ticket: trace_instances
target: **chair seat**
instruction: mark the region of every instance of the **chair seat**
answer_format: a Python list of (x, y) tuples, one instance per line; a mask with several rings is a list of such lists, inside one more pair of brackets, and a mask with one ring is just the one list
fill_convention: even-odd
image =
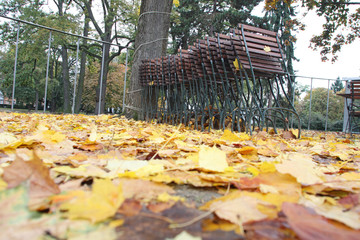
[(352, 111), (350, 114), (357, 117), (360, 117), (360, 111)]

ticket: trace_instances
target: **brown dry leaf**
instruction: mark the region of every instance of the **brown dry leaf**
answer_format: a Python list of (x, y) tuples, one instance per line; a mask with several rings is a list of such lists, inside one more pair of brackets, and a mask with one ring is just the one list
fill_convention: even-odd
[(334, 224), (328, 221), (322, 217), (318, 215), (310, 209), (305, 207), (298, 204), (290, 203), (283, 203), (282, 210), (287, 218), (289, 223), (291, 227), (298, 235), (301, 239), (314, 240), (325, 240), (352, 239), (359, 239), (360, 231), (353, 230), (345, 227)]
[(224, 201), (218, 201), (211, 204), (210, 209), (212, 209), (218, 217), (229, 221), (235, 224), (242, 226), (242, 224), (252, 221), (257, 221), (262, 220), (267, 218), (268, 216), (259, 211), (257, 207), (260, 204), (267, 205), (269, 204), (258, 199), (247, 196), (243, 196), (238, 198), (237, 198), (223, 202)]
[(293, 135), (295, 134), (291, 131), (283, 131), (282, 136), (284, 139), (296, 139), (296, 135)]
[(138, 179), (120, 179), (120, 183), (122, 184), (124, 197), (127, 199), (131, 199), (132, 198), (138, 200), (147, 201), (147, 202), (154, 199), (157, 199), (158, 196), (163, 193), (173, 193), (175, 192), (171, 187), (161, 183), (155, 183), (150, 181)]
[[(336, 201), (331, 198), (324, 197), (320, 197), (309, 195), (305, 195), (305, 199), (301, 199), (300, 203), (315, 210), (316, 213), (325, 217), (331, 219), (338, 221), (354, 229), (360, 230), (360, 216), (357, 212), (349, 210), (337, 205), (334, 205)], [(333, 203), (329, 204), (328, 202)]]
[(30, 198), (45, 198), (54, 194), (59, 194), (60, 190), (58, 186), (49, 175), (49, 168), (44, 165), (43, 163), (34, 152), (33, 157), (30, 161), (24, 161), (18, 156), (12, 164), (4, 169), (3, 178), (8, 184), (8, 188), (14, 187), (18, 185), (25, 180), (29, 179), (30, 183), (30, 190), (29, 194)]
[(141, 211), (142, 207), (141, 203), (139, 201), (132, 199), (125, 199), (125, 200), (122, 204), (118, 211), (118, 213), (122, 214), (128, 217), (134, 216), (138, 214)]
[(174, 201), (168, 201), (170, 202), (166, 202), (152, 203), (148, 204), (147, 207), (150, 211), (155, 213), (159, 213), (163, 211), (171, 208), (176, 202)]

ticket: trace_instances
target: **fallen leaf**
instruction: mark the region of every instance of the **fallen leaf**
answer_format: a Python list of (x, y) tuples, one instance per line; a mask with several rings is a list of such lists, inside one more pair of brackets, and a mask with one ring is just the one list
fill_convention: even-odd
[(295, 203), (287, 203), (287, 202), (283, 204), (282, 209), (291, 227), (298, 235), (301, 239), (316, 240), (327, 240), (350, 239), (354, 239), (354, 240), (359, 238), (360, 231), (357, 231), (333, 224), (322, 217), (318, 215), (310, 209)]
[(122, 189), (122, 185), (116, 186), (109, 180), (100, 180), (95, 179), (93, 184), (91, 193), (87, 193), (62, 204), (61, 203), (60, 210), (66, 211), (65, 216), (71, 219), (89, 219), (92, 223), (100, 222), (114, 215), (123, 202), (124, 200)]
[(31, 217), (33, 213), (30, 212), (27, 205), (28, 203), (28, 189), (25, 182), (24, 183), (13, 188), (1, 191), (0, 192), (0, 227), (4, 228), (8, 225), (16, 225), (24, 222)]
[(298, 181), (300, 183), (304, 185), (309, 185), (313, 184), (322, 183), (323, 181), (321, 178), (322, 173), (316, 171), (316, 165), (309, 156), (304, 154), (298, 153), (291, 153), (286, 155), (286, 158), (282, 160), (282, 163), (275, 165), (276, 169), (281, 173), (285, 174), (287, 173), (295, 177)]
[(150, 211), (155, 213), (159, 213), (172, 207), (176, 202), (175, 201), (171, 201), (169, 202), (152, 203), (149, 203), (147, 206), (147, 207)]
[(134, 216), (138, 214), (141, 211), (142, 207), (141, 203), (139, 201), (132, 199), (125, 199), (125, 200), (122, 204), (118, 211), (118, 213), (122, 214), (128, 217)]
[(265, 45), (264, 47), (264, 51), (267, 52), (271, 52), (271, 48), (270, 47)]
[(182, 232), (175, 237), (176, 238), (168, 239), (171, 240), (200, 240), (203, 238), (199, 237), (195, 237), (188, 233), (189, 232), (183, 231)]
[(307, 199), (303, 199), (300, 203), (315, 210), (316, 213), (325, 217), (331, 219), (338, 221), (354, 229), (360, 230), (360, 217), (359, 213), (350, 210), (346, 210), (339, 206), (327, 204), (323, 201), (326, 200), (322, 197), (318, 197), (309, 195), (307, 195)]
[(258, 204), (267, 204), (267, 203), (251, 197), (247, 196), (243, 196), (238, 198), (223, 202), (224, 201), (218, 201), (211, 204), (210, 209), (213, 209), (216, 215), (221, 218), (229, 221), (235, 224), (240, 225), (252, 221), (257, 221), (268, 218), (266, 217), (268, 216), (260, 212), (257, 208)]
[(210, 148), (205, 146), (201, 146), (200, 148), (199, 155), (199, 167), (207, 171), (220, 172), (224, 172), (225, 170), (228, 166), (228, 164), (226, 160), (226, 153), (216, 148)]
[(33, 158), (29, 161), (24, 161), (18, 156), (12, 164), (4, 169), (3, 178), (7, 183), (9, 188), (17, 186), (25, 180), (29, 179), (30, 188), (29, 189), (29, 195), (31, 199), (45, 198), (54, 194), (60, 193), (60, 189), (50, 176), (49, 172), (49, 168), (44, 165), (41, 159), (33, 152)]
[(232, 142), (238, 142), (242, 141), (242, 139), (228, 129), (225, 129), (223, 134), (220, 139), (220, 140)]

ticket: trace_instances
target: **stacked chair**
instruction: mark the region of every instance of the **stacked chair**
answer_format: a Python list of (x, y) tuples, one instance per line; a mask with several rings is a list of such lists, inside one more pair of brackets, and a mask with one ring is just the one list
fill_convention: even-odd
[(289, 128), (289, 119), (297, 118), (299, 128), (301, 123), (292, 102), (294, 82), (287, 70), (277, 33), (267, 30), (246, 25), (240, 24), (238, 29), (232, 29), (229, 35), (217, 34), (213, 37), (206, 37), (198, 40), (186, 50), (181, 49), (178, 54), (159, 58), (143, 60), (140, 69), (140, 81), (143, 87), (142, 98), (145, 119), (149, 121), (155, 120), (159, 123), (179, 124), (181, 123), (199, 130), (221, 129), (230, 128), (235, 131), (242, 131), (251, 132), (255, 129), (260, 129), (272, 127), (275, 131), (278, 127)]

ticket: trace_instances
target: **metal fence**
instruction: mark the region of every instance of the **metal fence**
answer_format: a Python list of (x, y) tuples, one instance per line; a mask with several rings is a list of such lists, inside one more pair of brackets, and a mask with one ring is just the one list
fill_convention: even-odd
[[(75, 72), (75, 76), (73, 80), (73, 91), (72, 108), (72, 112), (74, 115), (75, 106), (75, 102), (77, 83), (78, 72), (79, 50), (80, 39), (85, 39), (94, 42), (102, 44), (102, 57), (100, 73), (100, 85), (98, 109), (99, 109), (98, 114), (100, 114), (100, 111), (102, 102), (102, 89), (104, 73), (104, 50), (106, 44), (113, 46), (120, 47), (124, 48), (117, 44), (112, 43), (93, 38), (83, 36), (67, 32), (41, 25), (19, 19), (14, 18), (0, 15), (0, 18), (7, 19), (13, 21), (17, 21), (18, 25), (16, 37), (15, 57), (13, 79), (12, 93), (11, 104), (11, 110), (14, 111), (14, 105), (16, 97), (15, 95), (16, 89), (16, 79), (18, 54), (19, 40), (20, 24), (24, 24), (32, 26), (36, 28), (44, 29), (49, 32), (48, 45), (48, 50), (46, 72), (45, 84), (44, 95), (44, 105), (43, 112), (46, 112), (47, 103), (47, 99), (49, 71), (49, 66), (51, 50), (51, 46), (53, 38), (53, 33), (75, 37), (78, 39), (76, 43), (77, 48), (76, 49)], [(123, 108), (124, 112), (125, 100), (126, 81), (128, 66), (128, 56), (130, 47), (125, 49), (127, 50), (126, 55), (125, 78), (124, 85)]]
[[(54, 32), (55, 33), (75, 37), (78, 39), (76, 43), (75, 75), (73, 81), (72, 113), (74, 113), (74, 108), (76, 93), (78, 72), (79, 50), (80, 39), (84, 39), (102, 44), (104, 53), (105, 44), (109, 44), (113, 46), (119, 47), (119, 45), (108, 42), (106, 42), (96, 39), (62, 31), (60, 30), (21, 20), (5, 16), (0, 16), (2, 18), (17, 22), (18, 24), (16, 44), (15, 52), (15, 56), (12, 91), (11, 110), (14, 110), (14, 104), (16, 97), (16, 87), (15, 89), (16, 82), (17, 64), (19, 40), (19, 36), (20, 24), (26, 24), (38, 28), (44, 29), (49, 32), (48, 45), (48, 52), (46, 68), (46, 74), (44, 94), (44, 106), (43, 111), (46, 112), (47, 91), (49, 74), (49, 69), (50, 51)], [(293, 76), (298, 84), (304, 85), (308, 85), (310, 88), (309, 92), (310, 96), (308, 119), (302, 119), (303, 123), (307, 122), (307, 129), (311, 131), (312, 117), (312, 104), (313, 98), (312, 99), (313, 88), (321, 87), (327, 88), (326, 113), (324, 131), (328, 131), (329, 96), (331, 85), (338, 79), (319, 78), (317, 77), (301, 76)], [(126, 87), (128, 66), (129, 52), (130, 48), (126, 48), (125, 70), (122, 106), (122, 113), (125, 109)], [(347, 117), (346, 106), (344, 106), (343, 131), (347, 130), (346, 129)], [(104, 58), (102, 58), (100, 73), (100, 88), (102, 85), (104, 62)], [(101, 101), (101, 96), (100, 94), (98, 110), (100, 111)], [(353, 79), (339, 79), (344, 82), (344, 83)], [(295, 94), (292, 99), (295, 100)]]

